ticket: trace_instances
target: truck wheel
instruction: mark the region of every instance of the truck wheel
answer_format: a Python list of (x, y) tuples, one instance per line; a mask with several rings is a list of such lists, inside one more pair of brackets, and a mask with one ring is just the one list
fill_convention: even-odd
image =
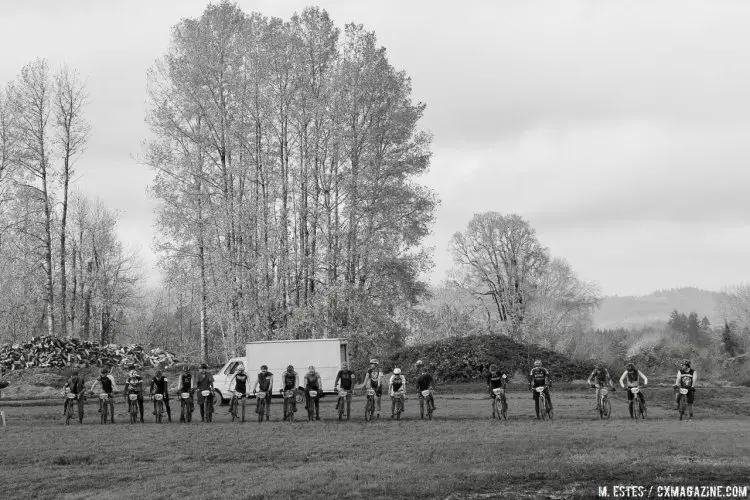
[(295, 398), (298, 405), (303, 404), (305, 403), (306, 399), (306, 397), (304, 391), (300, 389), (296, 390)]
[(214, 407), (218, 408), (219, 407), (223, 404), (223, 400), (222, 395), (220, 391), (216, 389), (214, 389), (214, 399), (213, 403)]

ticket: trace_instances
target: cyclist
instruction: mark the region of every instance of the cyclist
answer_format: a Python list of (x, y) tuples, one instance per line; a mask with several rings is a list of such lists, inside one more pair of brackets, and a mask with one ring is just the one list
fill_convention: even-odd
[(206, 418), (204, 406), (204, 397), (201, 392), (206, 390), (211, 391), (208, 397), (208, 408), (209, 414), (213, 414), (214, 409), (213, 406), (215, 402), (213, 401), (214, 389), (214, 380), (212, 374), (208, 372), (208, 367), (206, 363), (202, 363), (200, 366), (200, 370), (197, 379), (198, 400), (202, 423)]
[(380, 418), (381, 403), (381, 399), (383, 387), (383, 381), (384, 375), (379, 368), (379, 363), (377, 359), (374, 358), (370, 360), (370, 366), (362, 384), (355, 387), (357, 389), (369, 387), (376, 391), (375, 397), (376, 403), (377, 418)]
[[(64, 387), (66, 395), (69, 393), (77, 394), (79, 398), (84, 398), (85, 388), (84, 377), (80, 374), (78, 369), (74, 368), (69, 378)], [(64, 404), (63, 416), (67, 413), (68, 405), (77, 403), (77, 400), (71, 400), (66, 397)]]
[(607, 385), (614, 391), (616, 390), (609, 372), (602, 362), (598, 362), (588, 378), (587, 383), (592, 387), (596, 387), (596, 405), (595, 409), (599, 411), (600, 394), (601, 388)]
[(680, 370), (678, 370), (675, 385), (676, 399), (677, 409), (679, 409), (680, 399), (683, 395), (679, 393), (678, 388), (684, 388), (688, 389), (688, 393), (686, 395), (688, 414), (689, 412), (689, 418), (693, 418), (693, 404), (694, 400), (695, 384), (697, 380), (697, 371), (692, 369), (690, 360), (685, 359)]
[[(404, 376), (403, 376), (400, 368), (395, 368), (389, 380), (388, 392), (392, 400), (392, 404), (391, 419), (395, 418), (395, 409), (396, 403), (395, 394), (400, 393), (405, 397), (406, 393), (406, 381)], [(401, 409), (405, 411), (405, 404)]]
[(140, 418), (140, 422), (144, 423), (143, 388), (143, 380), (133, 365), (130, 366), (131, 370), (126, 381), (124, 391), (125, 396), (127, 399), (128, 394), (134, 393), (138, 395), (137, 402), (139, 408)]
[(94, 395), (94, 389), (98, 383), (101, 386), (102, 392), (109, 396), (108, 400), (110, 409), (111, 423), (114, 423), (114, 394), (117, 390), (115, 379), (109, 372), (108, 366), (101, 369), (100, 376), (95, 379), (90, 389), (90, 393)]
[(420, 374), (417, 379), (416, 384), (416, 388), (420, 399), (423, 399), (422, 391), (426, 390), (430, 390), (431, 392), (426, 402), (430, 405), (433, 412), (436, 409), (432, 392), (434, 389), (434, 380), (431, 374), (429, 374), (427, 368), (421, 360), (418, 360), (416, 366), (420, 368)]
[[(232, 398), (235, 399), (234, 392), (240, 393), (240, 395), (247, 395), (247, 383), (248, 377), (245, 371), (244, 365), (240, 364), (236, 372), (229, 381), (230, 390), (233, 394)], [(231, 414), (233, 405), (231, 402), (227, 411), (227, 412)], [(234, 381), (234, 386), (231, 385)]]
[[(190, 401), (189, 410), (192, 415), (194, 408), (194, 402), (193, 395), (194, 391), (193, 378), (188, 365), (187, 364), (183, 366), (183, 371), (180, 375), (178, 383), (179, 389), (179, 393), (186, 393), (190, 394)], [(184, 417), (181, 413), (181, 422), (184, 422)]]
[[(487, 382), (489, 394), (493, 400), (496, 396), (493, 390), (499, 388), (505, 390), (507, 385), (507, 381), (508, 377), (506, 373), (498, 369), (497, 365), (493, 363), (489, 367), (489, 373), (487, 377)], [(495, 407), (493, 403), (493, 413), (492, 418), (497, 418), (494, 409)]]
[[(260, 367), (260, 371), (257, 376), (253, 389), (254, 394), (258, 388), (262, 391), (266, 393), (266, 401), (265, 412), (267, 421), (271, 413), (270, 412), (271, 397), (273, 388), (273, 374), (268, 371), (268, 366), (264, 364)], [(257, 405), (256, 407), (256, 413), (257, 411)]]
[(306, 404), (305, 409), (308, 410), (311, 402), (310, 391), (313, 390), (318, 392), (312, 402), (314, 403), (316, 418), (316, 420), (320, 420), (319, 415), (319, 401), (322, 388), (322, 381), (319, 373), (315, 370), (314, 366), (310, 365), (308, 371), (304, 378), (304, 381), (306, 397)]
[(533, 398), (535, 402), (535, 408), (537, 419), (540, 419), (539, 406), (539, 394), (535, 389), (538, 387), (545, 387), (544, 391), (543, 391), (547, 399), (549, 410), (553, 410), (549, 389), (551, 386), (551, 378), (548, 370), (542, 366), (541, 360), (535, 360), (534, 365), (529, 376), (529, 389), (533, 391)]
[[(643, 385), (646, 386), (648, 382), (647, 378), (643, 373), (636, 369), (633, 363), (629, 362), (626, 366), (626, 370), (623, 373), (620, 379), (620, 384), (622, 388), (626, 388), (625, 381), (627, 381), (627, 387), (629, 407), (629, 411), (632, 419), (634, 417), (633, 406), (633, 394), (630, 388), (639, 387), (641, 377), (643, 380)], [(644, 392), (638, 392), (638, 396), (645, 409), (646, 406), (645, 399), (643, 393)]]
[[(150, 395), (157, 394), (162, 394), (164, 404), (167, 414), (169, 423), (171, 421), (171, 410), (169, 405), (168, 386), (168, 379), (162, 375), (161, 370), (158, 370), (152, 379), (149, 387)], [(157, 402), (154, 400), (154, 410), (153, 414), (156, 415), (157, 411)]]
[[(351, 392), (356, 376), (353, 371), (350, 370), (348, 362), (342, 362), (342, 369), (338, 371), (334, 384), (334, 391), (338, 390), (339, 381), (341, 384), (341, 389), (347, 391), (346, 401), (347, 405), (347, 418), (349, 418), (349, 411), (351, 403)], [(339, 398), (337, 398), (336, 407), (337, 411), (339, 408)]]
[[(283, 386), (281, 391), (282, 395), (286, 391), (295, 391), (299, 386), (299, 376), (294, 370), (293, 365), (288, 365), (287, 369), (282, 376), (282, 382)], [(296, 396), (292, 398), (293, 411), (296, 412), (297, 411), (296, 404)], [(286, 418), (286, 414), (284, 417)]]

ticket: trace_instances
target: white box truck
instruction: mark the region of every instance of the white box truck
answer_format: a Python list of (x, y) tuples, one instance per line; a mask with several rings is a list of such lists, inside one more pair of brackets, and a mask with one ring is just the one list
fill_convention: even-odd
[(304, 376), (308, 371), (308, 366), (313, 365), (322, 378), (322, 389), (324, 393), (333, 393), (335, 378), (343, 362), (349, 362), (348, 339), (333, 338), (327, 339), (260, 341), (247, 343), (245, 356), (230, 359), (214, 376), (215, 401), (227, 401), (231, 396), (230, 387), (232, 379), (241, 365), (244, 367), (248, 376), (248, 391), (252, 390), (261, 366), (265, 364), (273, 375), (274, 396), (280, 396), (282, 377), (288, 365), (292, 365), (299, 376), (300, 387), (298, 388), (297, 401), (301, 403), (304, 399)]

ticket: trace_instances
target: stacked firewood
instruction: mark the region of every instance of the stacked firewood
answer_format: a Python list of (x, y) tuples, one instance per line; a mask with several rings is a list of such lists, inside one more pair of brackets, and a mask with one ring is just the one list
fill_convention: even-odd
[(178, 361), (174, 354), (158, 348), (149, 350), (139, 345), (121, 346), (114, 344), (104, 345), (94, 342), (71, 338), (63, 338), (48, 336), (33, 337), (30, 342), (0, 345), (0, 364), (4, 369), (11, 370), (40, 367), (95, 366), (124, 366), (135, 365), (139, 367), (150, 366), (168, 367)]

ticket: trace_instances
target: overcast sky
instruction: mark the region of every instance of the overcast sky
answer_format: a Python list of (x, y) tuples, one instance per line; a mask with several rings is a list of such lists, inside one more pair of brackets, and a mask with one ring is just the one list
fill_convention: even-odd
[[(422, 181), (436, 190), (441, 201), (433, 233), (425, 244), (435, 247), (433, 283), (439, 283), (453, 262), (447, 248), (452, 233), (464, 229), (474, 212), (518, 213), (530, 222), (553, 255), (567, 259), (584, 279), (597, 282), (605, 294), (644, 294), (659, 289), (688, 286), (717, 290), (750, 278), (750, 1), (633, 1), (629, 2), (589, 1), (362, 1), (318, 1), (338, 26), (354, 21), (375, 32), (393, 64), (413, 77), (413, 100), (428, 103), (422, 127), (434, 134), (432, 166)], [(144, 123), (146, 70), (166, 51), (171, 27), (183, 18), (201, 16), (207, 1), (36, 1), (4, 2), (0, 10), (0, 85), (12, 80), (35, 57), (47, 58), (54, 70), (64, 61), (84, 77), (91, 97), (86, 114), (94, 129), (88, 149), (78, 165), (77, 187), (121, 212), (120, 235), (126, 243), (140, 246), (146, 265), (153, 266), (153, 204), (145, 194), (152, 172), (133, 160), (148, 132)], [(272, 0), (238, 2), (243, 9), (286, 19), (312, 2)]]

